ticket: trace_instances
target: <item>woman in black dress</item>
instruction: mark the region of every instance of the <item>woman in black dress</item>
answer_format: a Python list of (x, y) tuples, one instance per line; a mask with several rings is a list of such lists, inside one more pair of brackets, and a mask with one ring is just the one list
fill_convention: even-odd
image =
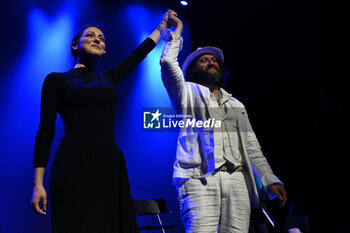
[(156, 30), (135, 49), (122, 63), (103, 72), (96, 73), (93, 68), (96, 62), (105, 52), (105, 44), (103, 32), (98, 26), (87, 26), (73, 38), (72, 47), (72, 52), (76, 62), (74, 68), (64, 73), (51, 73), (44, 80), (42, 91), (40, 125), (37, 133), (34, 154), (35, 177), (31, 204), (35, 212), (46, 215), (47, 205), (46, 191), (43, 186), (43, 178), (55, 132), (55, 123), (58, 112), (65, 125), (65, 135), (56, 153), (51, 175), (52, 228), (54, 233), (129, 233), (138, 232), (136, 218), (133, 209), (127, 172), (123, 154), (116, 144), (114, 134), (114, 114), (117, 102), (117, 96), (115, 88), (147, 55), (155, 46), (160, 38), (160, 29), (172, 26), (169, 19), (175, 12), (168, 10)]

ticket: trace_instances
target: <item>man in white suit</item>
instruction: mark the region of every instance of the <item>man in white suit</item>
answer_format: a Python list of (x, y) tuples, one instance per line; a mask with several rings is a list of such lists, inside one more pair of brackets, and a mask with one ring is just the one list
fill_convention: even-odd
[(258, 177), (271, 198), (279, 197), (281, 207), (285, 205), (287, 198), (283, 184), (273, 173), (266, 159), (263, 155), (259, 144), (250, 124), (244, 105), (223, 89), (224, 79), (224, 56), (221, 50), (215, 47), (207, 47), (199, 48), (187, 57), (181, 69), (178, 64), (177, 57), (182, 45), (182, 23), (174, 13), (168, 23), (175, 27), (175, 31), (162, 30), (162, 36), (166, 42), (160, 62), (163, 82), (171, 99), (173, 105), (178, 112), (203, 122), (214, 119), (222, 124), (218, 127), (199, 128), (191, 127), (181, 129), (178, 137), (176, 157), (174, 167), (173, 180), (179, 194), (181, 216), (187, 232), (206, 233), (216, 232), (229, 233), (248, 233), (251, 205), (258, 204), (259, 200), (254, 175)]

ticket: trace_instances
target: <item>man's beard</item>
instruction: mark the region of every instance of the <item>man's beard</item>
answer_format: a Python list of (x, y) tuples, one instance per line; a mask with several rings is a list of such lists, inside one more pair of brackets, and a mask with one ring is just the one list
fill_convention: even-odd
[(200, 84), (209, 85), (213, 85), (219, 87), (223, 86), (224, 82), (224, 74), (221, 69), (219, 69), (215, 72), (208, 72), (209, 68), (214, 66), (211, 66), (206, 69), (207, 70), (194, 69), (194, 74), (198, 83)]

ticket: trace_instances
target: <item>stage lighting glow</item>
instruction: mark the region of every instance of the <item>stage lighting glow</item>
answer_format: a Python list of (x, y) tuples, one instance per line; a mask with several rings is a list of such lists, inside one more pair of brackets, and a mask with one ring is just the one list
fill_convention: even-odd
[(188, 4), (188, 2), (184, 0), (180, 1), (180, 4), (184, 6), (187, 6)]

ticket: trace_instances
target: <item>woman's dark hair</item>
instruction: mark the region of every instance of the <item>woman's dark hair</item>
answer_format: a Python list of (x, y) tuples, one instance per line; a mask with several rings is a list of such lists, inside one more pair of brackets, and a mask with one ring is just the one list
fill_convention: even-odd
[(71, 47), (71, 52), (74, 58), (74, 63), (76, 63), (78, 55), (78, 50), (74, 50), (72, 47), (73, 43), (75, 44), (79, 43), (78, 42), (81, 38), (83, 33), (86, 29), (90, 27), (94, 27), (97, 28), (103, 32), (103, 30), (101, 26), (94, 24), (87, 24), (79, 29), (75, 35), (72, 40)]
[[(195, 65), (200, 56), (199, 56), (191, 62), (188, 66), (185, 72), (185, 77), (186, 81), (197, 83), (201, 83), (201, 81), (197, 75)], [(224, 63), (219, 63), (219, 66), (221, 71), (223, 75), (223, 77), (222, 82), (218, 85), (221, 87), (225, 87), (226, 84), (229, 76), (229, 69), (227, 69)]]

